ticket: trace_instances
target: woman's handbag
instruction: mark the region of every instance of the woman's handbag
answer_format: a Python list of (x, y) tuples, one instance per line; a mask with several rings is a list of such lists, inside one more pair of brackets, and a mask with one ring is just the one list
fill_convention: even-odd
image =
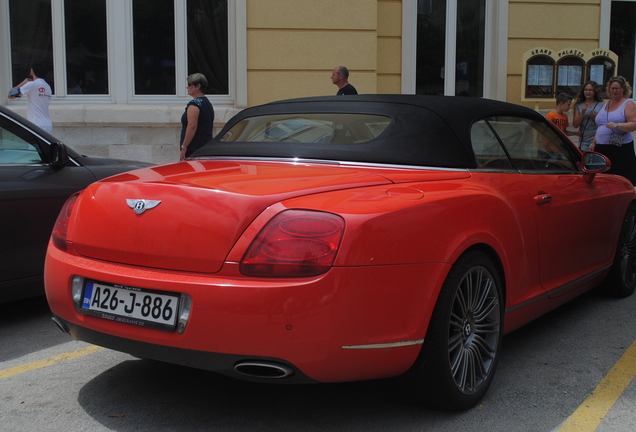
[(612, 134), (610, 136), (609, 144), (615, 146), (619, 146), (619, 147), (623, 145), (623, 137), (624, 133), (618, 133), (614, 130), (612, 130)]

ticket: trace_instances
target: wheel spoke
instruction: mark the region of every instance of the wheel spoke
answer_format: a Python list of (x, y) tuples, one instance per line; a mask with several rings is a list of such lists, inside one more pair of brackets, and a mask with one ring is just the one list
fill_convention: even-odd
[(621, 270), (623, 281), (627, 284), (631, 283), (634, 279), (636, 272), (636, 262), (634, 262), (634, 258), (630, 256), (625, 256), (621, 263)]
[(626, 222), (624, 228), (625, 228), (621, 234), (621, 239), (622, 241), (630, 252), (636, 248), (636, 215), (631, 215)]
[(461, 349), (452, 350), (456, 353), (455, 354), (451, 356), (451, 372), (453, 376), (457, 376), (458, 370), (461, 368), (464, 363), (464, 358), (463, 358), (465, 354), (463, 349), (459, 348)]
[(481, 306), (480, 310), (477, 310), (475, 314), (475, 320), (479, 322), (484, 320), (498, 307), (498, 303), (496, 298), (492, 297), (488, 298), (484, 295), (484, 299), (480, 306)]
[[(484, 358), (479, 351), (478, 347), (474, 347), (471, 351), (473, 359), (473, 371), (472, 388), (475, 389), (478, 383), (478, 379), (484, 378), (487, 372), (487, 368), (484, 361)], [(490, 358), (487, 359), (490, 360)]]
[(466, 280), (460, 285), (455, 302), (455, 308), (458, 309), (455, 313), (459, 314), (460, 320), (465, 316), (466, 312), (469, 308), (469, 306), (466, 299), (470, 297), (466, 295), (465, 290), (466, 292), (470, 291), (470, 284), (468, 280)]
[(476, 370), (475, 372), (476, 363), (475, 365), (477, 359), (474, 352), (471, 350), (467, 350), (467, 357), (466, 374), (465, 385), (464, 390), (473, 390), (476, 386)]
[(475, 328), (475, 333), (478, 334), (484, 334), (497, 333), (499, 330), (499, 324), (496, 322), (487, 322), (485, 323), (481, 323), (476, 325)]
[(478, 293), (482, 278), (482, 274), (481, 270), (476, 270), (466, 278), (469, 283), (467, 286), (466, 296), (467, 300), (467, 309), (472, 311), (475, 307), (475, 297)]
[(480, 271), (480, 279), (478, 285), (479, 289), (475, 290), (474, 295), (473, 301), (471, 306), (474, 311), (478, 311), (482, 309), (484, 304), (487, 300), (490, 294), (492, 286), (492, 281), (488, 278), (484, 279), (482, 275), (483, 272)]
[(457, 331), (461, 331), (464, 314), (460, 315), (453, 313), (452, 312), (450, 319), (450, 325), (451, 331), (455, 330)]
[(457, 359), (453, 366), (452, 372), (458, 387), (465, 392), (470, 392), (475, 390), (486, 376), (487, 372), (487, 368), (482, 356), (476, 348), (473, 347), (462, 351), (461, 355)]
[(485, 357), (487, 359), (492, 359), (494, 356), (495, 348), (488, 343), (484, 338), (479, 336), (475, 338), (475, 346), (481, 354), (481, 357)]
[(462, 346), (463, 342), (461, 333), (456, 333), (451, 335), (449, 339), (449, 354), (452, 358), (454, 352), (455, 352)]
[(465, 388), (468, 374), (468, 368), (469, 358), (468, 353), (463, 349), (461, 353), (458, 357), (453, 369), (452, 368), (452, 373), (459, 388), (463, 390)]

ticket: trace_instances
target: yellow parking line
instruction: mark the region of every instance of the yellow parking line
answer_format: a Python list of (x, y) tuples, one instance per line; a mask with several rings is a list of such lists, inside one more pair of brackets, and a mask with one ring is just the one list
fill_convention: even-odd
[(628, 349), (610, 371), (598, 385), (594, 391), (561, 427), (557, 432), (591, 432), (595, 431), (614, 404), (636, 375), (636, 340)]
[(91, 354), (104, 349), (104, 348), (93, 345), (87, 347), (78, 349), (74, 351), (65, 353), (41, 360), (25, 364), (2, 370), (0, 370), (0, 380), (34, 370), (46, 367), (65, 361), (70, 360)]

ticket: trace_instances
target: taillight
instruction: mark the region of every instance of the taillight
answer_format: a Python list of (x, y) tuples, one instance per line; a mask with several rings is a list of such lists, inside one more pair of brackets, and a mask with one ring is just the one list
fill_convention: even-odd
[(54, 245), (65, 252), (68, 248), (66, 243), (70, 218), (75, 204), (82, 192), (78, 192), (73, 195), (66, 201), (59, 214), (52, 232), (51, 238)]
[(261, 231), (250, 246), (240, 264), (241, 273), (251, 276), (272, 277), (307, 277), (314, 276), (324, 273), (330, 269), (335, 259), (344, 230), (344, 220), (340, 217), (333, 214), (315, 211), (293, 210), (288, 210), (274, 217)]

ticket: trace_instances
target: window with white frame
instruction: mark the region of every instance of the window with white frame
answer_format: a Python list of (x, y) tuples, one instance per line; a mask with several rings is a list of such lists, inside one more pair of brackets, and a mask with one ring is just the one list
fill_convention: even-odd
[[(225, 96), (230, 95), (229, 12), (228, 3), (232, 0), (126, 0), (122, 3), (109, 0), (9, 0), (10, 51), (11, 59), (12, 85), (20, 83), (28, 73), (29, 66), (36, 61), (43, 61), (49, 71), (44, 77), (51, 86), (56, 96), (81, 99), (89, 97), (93, 99), (112, 95), (117, 86), (126, 89), (129, 102), (137, 97), (156, 96), (185, 96), (185, 76), (200, 71), (209, 79), (207, 94)], [(121, 61), (122, 54), (130, 61)]]
[(507, 74), (503, 64), (507, 64), (508, 30), (508, 2), (496, 0), (402, 0), (402, 92), (409, 94), (421, 93), (428, 94), (462, 95), (481, 96), (506, 101)]
[[(485, 41), (486, 0), (417, 0), (417, 31), (416, 94), (448, 94), (450, 88), (454, 95), (479, 96), (484, 96)], [(449, 61), (449, 43), (455, 56), (452, 74), (447, 73), (446, 68), (451, 67)], [(448, 78), (454, 82), (448, 83)]]

